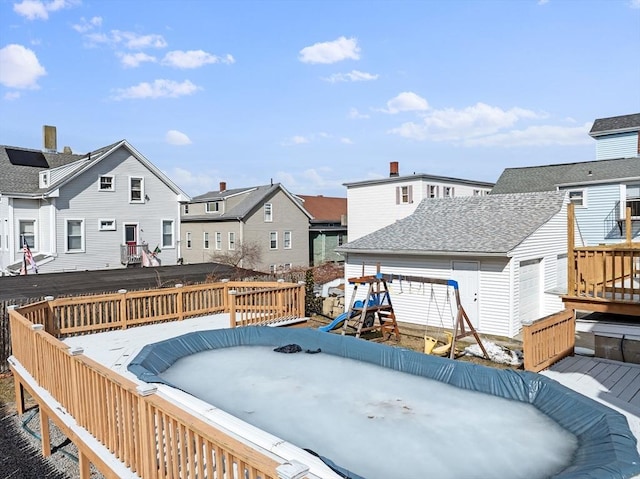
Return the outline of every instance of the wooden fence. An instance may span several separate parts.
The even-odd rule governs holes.
[[[538,372],[552,365],[561,359],[574,353],[575,339],[575,310],[566,309],[562,311],[523,325],[523,343],[524,367],[526,371]]]
[[[38,386],[46,390],[76,421],[128,468],[144,479],[186,478],[273,479],[278,478],[276,469],[282,461],[267,451],[257,450],[234,437],[192,416],[173,404],[153,394],[147,395],[137,390],[137,385],[98,363],[69,349],[58,337],[89,333],[225,312],[230,312],[232,326],[271,323],[304,316],[304,284],[227,282],[136,292],[69,298],[51,299],[9,310],[13,356]],[[107,477],[117,477],[116,473],[87,444],[81,435],[73,434],[62,421],[57,421],[54,412],[33,389],[28,387],[28,382],[14,362],[11,368],[15,376],[18,411],[21,415],[24,411],[24,388],[28,389],[40,406],[44,456],[50,454],[48,419],[53,420],[76,443],[80,457],[80,478],[88,479],[90,461]]]

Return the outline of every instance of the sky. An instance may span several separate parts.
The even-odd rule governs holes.
[[[74,153],[84,153],[125,139],[192,197],[218,188],[223,180],[231,189],[280,182],[294,194],[347,197],[345,183],[389,176],[389,162],[398,161],[400,175],[419,173],[495,182],[505,168],[595,160],[595,141],[587,134],[595,119],[640,112],[640,0],[371,1],[367,0],[209,1],[125,0],[0,0],[0,145],[43,149],[43,125],[56,126],[58,151],[69,145]]]

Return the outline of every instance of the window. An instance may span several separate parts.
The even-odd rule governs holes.
[[[216,232],[215,235],[215,249],[217,250],[221,250],[222,248],[222,235],[220,232]]]
[[[431,198],[437,198],[439,195],[439,186],[435,185],[428,185],[428,197]]]
[[[447,186],[443,187],[443,197],[448,198],[453,198],[454,196],[454,187],[450,187]]]
[[[190,205],[186,204],[184,206],[184,214],[188,214],[189,212],[189,206]]]
[[[70,219],[66,221],[66,252],[84,252],[84,220],[80,219]]]
[[[584,190],[569,190],[568,194],[569,196],[569,201],[575,205],[577,207],[581,207],[585,206],[584,195]]]
[[[206,212],[209,213],[222,213],[222,202],[218,201],[215,201],[211,202],[207,202],[206,205]]]
[[[48,171],[40,173],[41,184],[40,185],[41,188],[47,188],[49,185],[49,172]]]
[[[337,241],[338,246],[342,246],[344,243],[344,235],[342,234],[338,234]]]
[[[265,203],[264,206],[264,221],[267,222],[271,222],[273,221],[273,217],[272,204],[270,203]]]
[[[474,189],[473,192],[473,196],[481,196],[481,190],[477,189]]]
[[[19,222],[19,236],[17,244],[19,249],[23,248],[24,241],[28,245],[30,249],[35,250],[35,220],[25,220]]]
[[[114,177],[112,176],[100,176],[99,181],[99,191],[113,191],[115,190],[114,181]]]
[[[130,202],[135,203],[142,203],[144,198],[143,183],[143,178],[137,178],[131,177],[133,178],[129,178],[130,184]]]
[[[116,223],[115,219],[103,219],[99,220],[99,230],[102,231],[111,231],[116,230]]]
[[[277,268],[275,264],[271,264],[269,267],[269,272],[272,274],[276,273]]]
[[[203,235],[203,245],[204,249],[209,249],[209,234],[208,232],[204,232]]]
[[[413,202],[412,193],[412,185],[402,186],[396,187],[396,204],[408,204]]]
[[[191,232],[186,232],[186,247],[187,249],[191,249],[192,247],[192,243]]]
[[[290,271],[292,267],[292,263],[285,263],[283,266],[285,272],[286,272]]]
[[[162,248],[171,248],[175,245],[173,243],[174,231],[174,220],[162,220]]]
[[[282,246],[286,249],[291,249],[292,245],[291,244],[292,234],[291,236],[291,231],[286,231],[285,230],[283,239],[284,245]]]
[[[228,235],[228,249],[231,250],[235,250],[236,246],[235,241],[235,233],[233,232],[229,232]]]
[[[625,208],[627,207],[631,208],[631,218],[637,219],[640,215],[640,184],[630,184],[626,186],[626,197]]]
[[[277,249],[278,245],[277,244],[277,232],[270,232],[269,237],[270,250],[271,249]]]

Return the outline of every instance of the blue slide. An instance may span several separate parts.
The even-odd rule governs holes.
[[[325,326],[322,326],[318,328],[319,330],[324,332],[328,332],[339,327],[347,318],[347,312],[344,312],[331,321],[332,322]]]

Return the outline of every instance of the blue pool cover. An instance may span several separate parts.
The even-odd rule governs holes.
[[[631,478],[640,473],[640,458],[636,446],[636,439],[631,432],[626,419],[623,415],[544,376],[529,372],[487,367],[461,361],[456,361],[340,335],[323,333],[314,329],[300,328],[245,327],[241,328],[213,330],[189,333],[178,337],[145,346],[128,366],[129,370],[144,382],[171,384],[158,376],[182,357],[212,349],[250,345],[271,346],[278,347],[290,344],[299,344],[303,350],[316,350],[320,348],[322,352],[374,364],[443,382],[461,388],[528,403],[547,415],[578,438],[579,445],[572,464],[553,478],[570,479],[586,478],[601,479]],[[326,461],[345,476],[356,479],[360,477]]]

